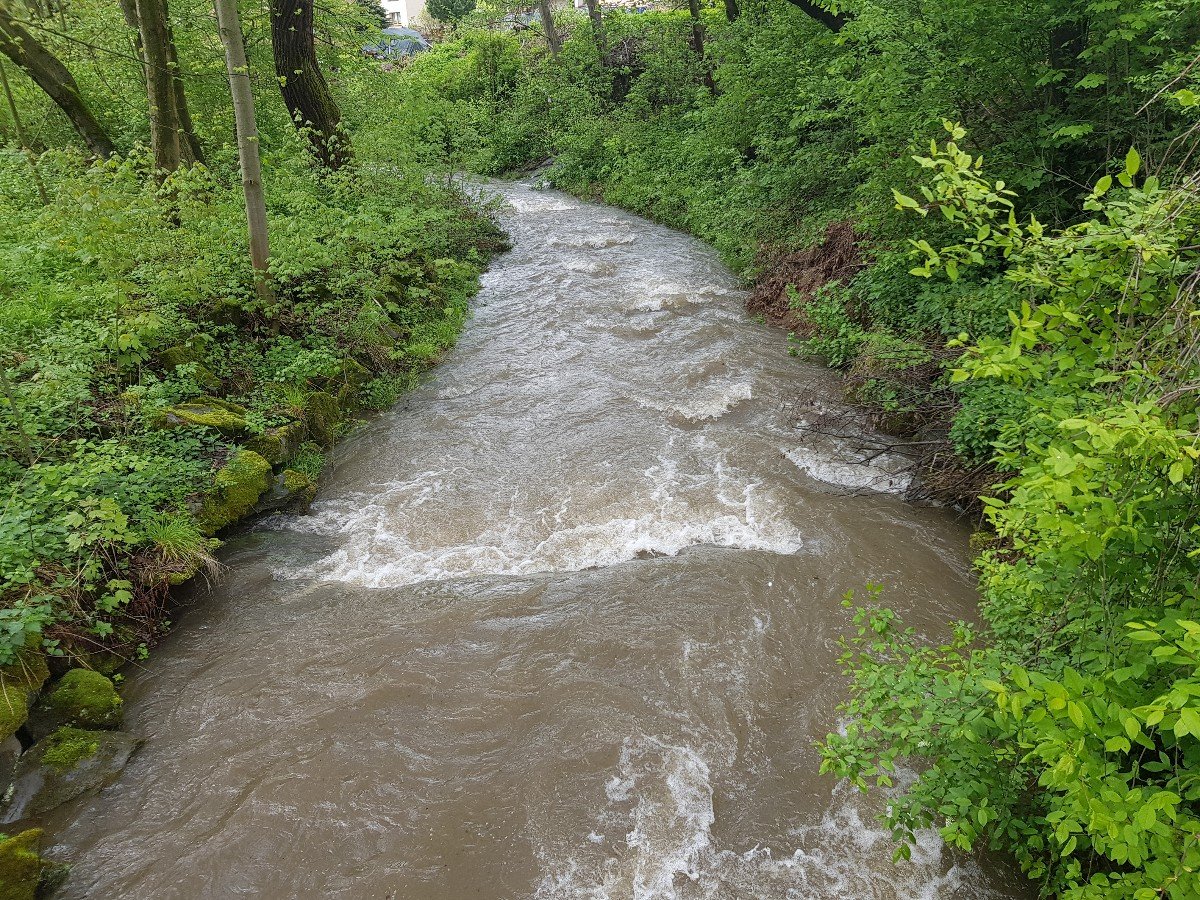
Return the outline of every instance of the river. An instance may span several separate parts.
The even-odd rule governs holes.
[[[971,615],[975,598],[965,527],[944,511],[905,504],[894,458],[864,463],[854,449],[810,425],[840,407],[833,377],[788,355],[782,334],[747,319],[738,282],[699,241],[622,212],[519,183],[499,185],[515,249],[493,262],[462,340],[428,382],[340,446],[311,515],[271,518],[228,543],[221,580],[191,592],[174,633],[126,681],[127,727],[148,740],[116,785],[60,811],[50,822],[58,856],[74,862],[66,898],[588,898],[1000,899],[1028,896],[1009,866],[950,853],[932,833],[922,834],[911,863],[892,866],[889,837],[874,820],[881,803],[817,773],[816,741],[838,725],[837,637],[849,630],[842,594],[873,580],[886,586],[885,599],[927,634],[944,634],[946,621]]]

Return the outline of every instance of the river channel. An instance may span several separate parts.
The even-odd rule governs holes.
[[[515,249],[493,262],[462,340],[425,384],[339,446],[311,514],[269,518],[227,544],[222,578],[187,595],[174,634],[126,679],[127,728],[148,739],[115,786],[59,811],[48,825],[74,871],[62,895],[71,898],[484,898],[896,900],[997,900],[1028,896],[1010,866],[949,852],[933,832],[921,835],[910,862],[893,866],[889,838],[876,819],[883,798],[865,798],[818,770],[814,742],[839,725],[838,637],[850,630],[842,595],[875,581],[912,625],[936,638],[951,620],[971,616],[976,601],[965,527],[948,512],[904,503],[901,459],[863,455],[870,442],[829,437],[817,424],[842,409],[834,375],[789,356],[782,334],[748,319],[739,282],[701,242],[629,214],[520,182],[497,184]]]

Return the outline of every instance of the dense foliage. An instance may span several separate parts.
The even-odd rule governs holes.
[[[139,69],[116,4],[73,4],[38,32],[70,62],[90,104],[113,130],[119,151],[105,161],[88,158],[51,102],[13,67],[8,72],[33,152],[0,151],[0,568],[0,668],[31,647],[98,665],[97,650],[121,660],[143,650],[161,628],[167,587],[211,565],[216,532],[278,493],[285,500],[309,497],[326,448],[364,410],[387,407],[457,337],[481,267],[502,239],[487,214],[444,186],[427,182],[387,119],[394,80],[358,51],[377,11],[352,3],[319,23],[334,40],[322,49],[356,154],[355,164],[333,174],[315,163],[304,135],[293,128],[275,82],[269,46],[250,40],[272,250],[268,293],[257,290],[247,255],[246,217],[222,58],[209,12],[180,16],[175,28],[191,106],[208,163],[157,173],[144,141],[146,112],[131,101],[141,89]],[[261,34],[264,20],[247,9],[246,31]],[[88,54],[79,42],[107,49],[110,55]]]
[[[1017,3],[848,0],[844,27],[836,33],[796,4],[745,4],[733,23],[714,7],[700,10],[708,40],[701,58],[687,13],[605,14],[602,35],[581,15],[555,59],[537,37],[469,30],[413,64],[403,81],[404,107],[425,163],[495,174],[551,162],[545,176],[560,187],[631,208],[712,241],[735,268],[766,283],[821,240],[831,222],[851,223],[865,266],[815,292],[793,290],[799,348],[852,371],[859,397],[937,446],[961,468],[985,473],[980,567],[983,625],[956,624],[952,641],[936,648],[904,628],[875,595],[857,610],[845,660],[852,687],[845,728],[824,743],[825,767],[859,783],[889,785],[899,759],[915,761],[922,776],[891,801],[888,816],[903,855],[915,829],[934,823],[954,846],[998,848],[1014,855],[1047,897],[1188,899],[1200,895],[1200,529],[1197,517],[1200,213],[1196,171],[1200,7],[1184,0],[1026,0]]]

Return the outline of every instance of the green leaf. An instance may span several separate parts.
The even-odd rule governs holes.
[[[1126,172],[1131,178],[1137,175],[1141,165],[1141,158],[1136,148],[1131,147],[1126,156]]]
[[[1182,736],[1186,734],[1190,734],[1200,738],[1200,711],[1193,707],[1185,707],[1179,711],[1179,720],[1174,728],[1176,736]]]

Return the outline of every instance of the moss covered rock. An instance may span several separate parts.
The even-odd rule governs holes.
[[[142,741],[128,734],[115,731],[92,731],[64,726],[35,744],[18,760],[10,800],[0,816],[0,821],[12,822],[43,814],[90,791],[108,784],[117,777]]]
[[[308,475],[292,469],[288,469],[274,478],[270,491],[263,495],[254,509],[255,514],[275,512],[284,510],[299,511],[306,511],[316,494],[317,484]]]
[[[285,469],[281,476],[286,490],[291,497],[302,499],[306,506],[314,499],[317,488],[317,483],[305,473],[290,469]]]
[[[192,376],[196,383],[205,389],[215,391],[220,387],[220,381],[214,373],[204,365],[205,356],[204,351],[200,346],[189,344],[181,344],[166,349],[160,352],[157,357],[158,364],[165,372],[173,372],[181,366],[186,365],[193,366]]]
[[[34,708],[29,718],[29,730],[36,740],[65,725],[77,726],[89,729],[110,729],[120,726],[122,714],[122,701],[111,679],[98,672],[83,668],[69,670]]]
[[[268,429],[245,444],[246,449],[256,452],[268,461],[273,467],[281,465],[294,455],[307,436],[304,422],[294,422]]]
[[[247,430],[246,409],[236,404],[213,397],[199,397],[194,400],[172,406],[161,411],[153,420],[153,426],[163,429],[185,428],[190,427],[211,429],[227,436],[235,436],[243,434]]]
[[[31,704],[44,683],[49,677],[49,670],[44,656],[39,652],[30,652],[24,654],[17,662],[0,669],[0,741],[7,739],[23,725],[28,717]]]
[[[338,392],[343,386],[351,386],[359,389],[373,377],[369,369],[350,356],[343,360],[338,373],[316,380],[318,384],[331,394]]]
[[[337,429],[341,419],[341,413],[337,399],[327,392],[316,392],[307,398],[305,413],[305,423],[311,436],[316,442],[325,447],[333,446],[337,438]]]
[[[0,841],[0,900],[33,900],[38,894],[44,864],[40,854],[43,832],[39,829],[28,829],[14,836]]]
[[[211,534],[243,518],[253,511],[260,498],[271,489],[273,481],[272,466],[263,456],[251,450],[242,449],[216,475],[213,487],[204,501],[200,514],[201,527],[207,534]]]

